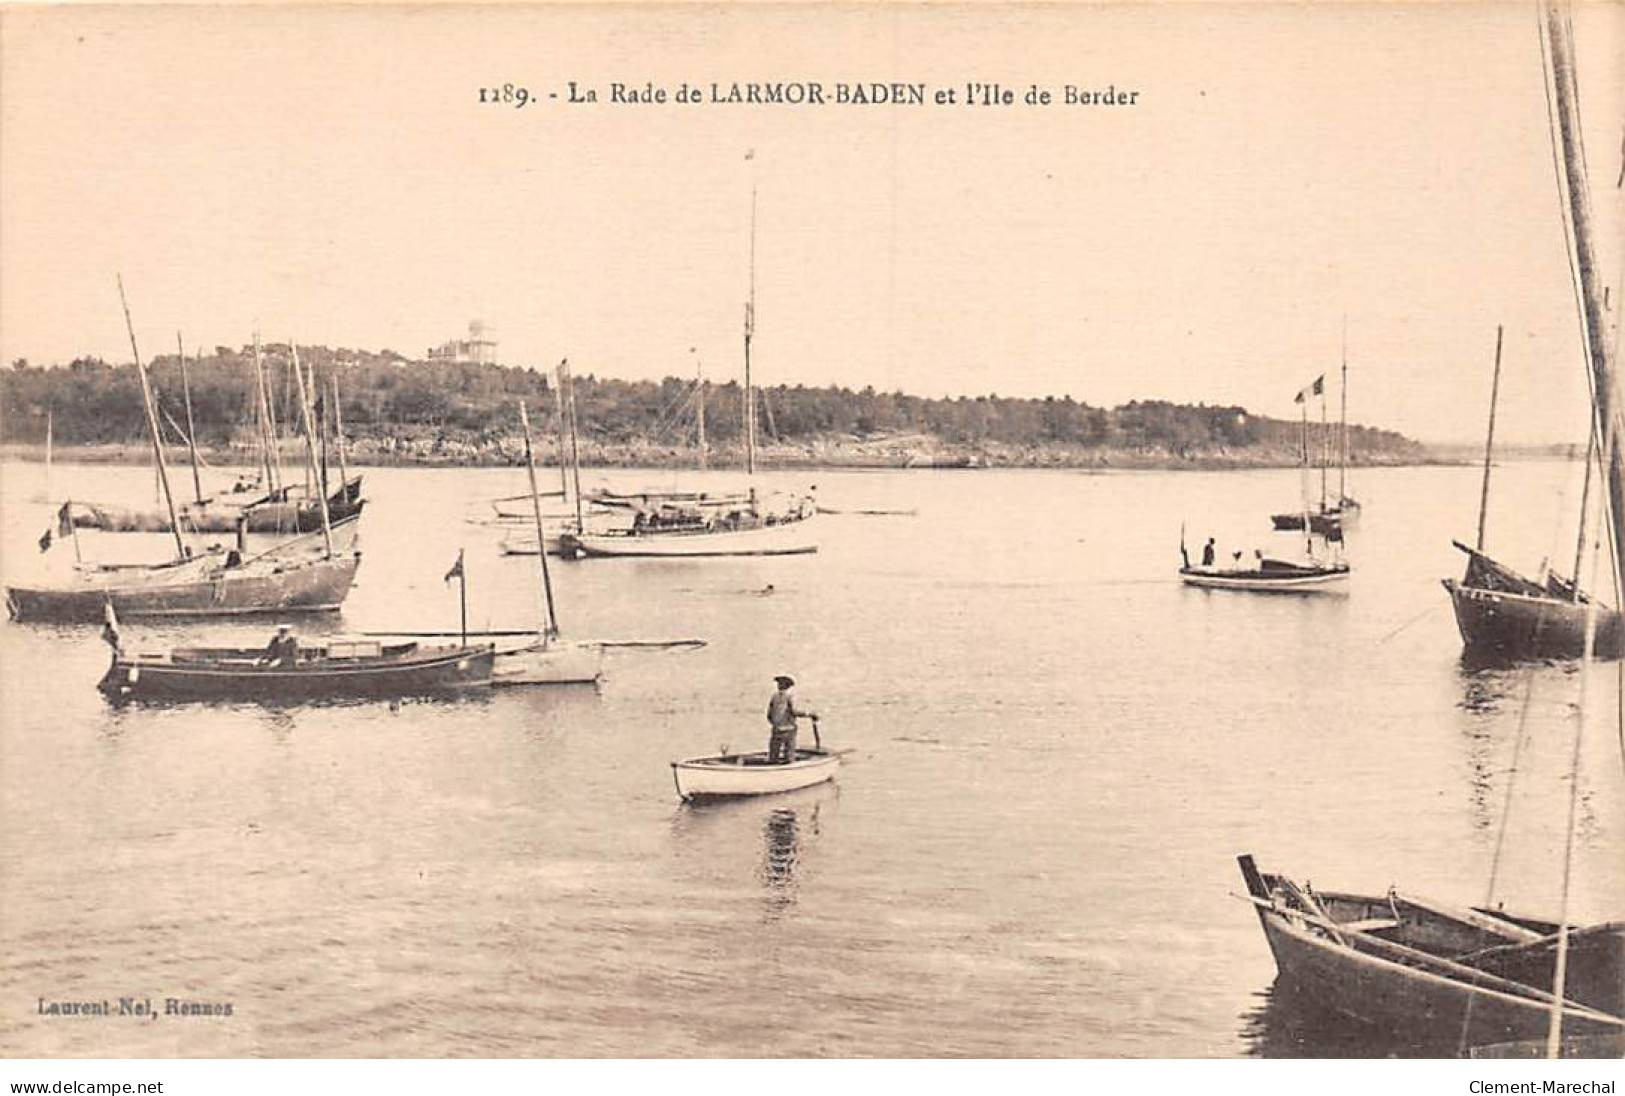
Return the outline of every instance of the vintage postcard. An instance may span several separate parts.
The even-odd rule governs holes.
[[[0,9],[0,760],[0,1049],[10,1059],[1325,1059],[1617,1058],[1625,1047],[1625,739],[1619,731],[1625,481],[1618,401],[1625,7],[1548,0],[1529,4],[1012,4],[16,5]]]

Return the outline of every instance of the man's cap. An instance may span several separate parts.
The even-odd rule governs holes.
[[[277,632],[282,633],[291,632],[292,626],[286,623],[277,625]]]
[[[794,686],[795,682],[791,677],[783,675],[777,675],[774,680],[780,688],[789,688]]]

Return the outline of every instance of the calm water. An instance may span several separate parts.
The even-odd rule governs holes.
[[[1460,902],[1483,901],[1526,686],[1529,735],[1496,893],[1511,908],[1555,914],[1578,676],[1573,665],[1482,673],[1465,669],[1440,578],[1462,569],[1449,538],[1471,539],[1479,484],[1473,469],[1362,471],[1353,486],[1367,505],[1349,549],[1357,570],[1344,597],[1274,599],[1182,589],[1174,575],[1182,520],[1192,545],[1215,533],[1222,551],[1293,545],[1265,517],[1298,495],[1296,473],[919,472],[773,475],[785,487],[817,481],[825,506],[915,508],[917,517],[827,516],[817,557],[691,562],[594,561],[555,568],[565,632],[580,639],[707,638],[703,651],[612,653],[603,686],[390,706],[109,708],[93,687],[108,658],[95,629],[0,625],[0,1053],[36,1055],[1193,1056],[1392,1053],[1271,996],[1274,967],[1233,863],[1238,852],[1331,889],[1403,888]],[[473,624],[526,627],[535,619],[534,561],[497,555],[498,530],[472,523],[486,498],[523,489],[511,470],[368,470],[363,568],[342,617],[303,630],[457,626],[456,588],[440,578],[466,547]],[[766,741],[762,709],[781,671],[823,715],[824,742],[859,750],[834,786],[774,799],[695,810],[675,800],[670,759]],[[1594,669],[1580,836],[1576,918],[1620,917],[1625,905],[1625,809],[1610,667]],[[1515,565],[1572,567],[1579,476],[1570,465],[1527,463],[1497,470],[1489,543]],[[63,563],[38,554],[40,465],[0,468],[5,576],[18,581]],[[233,1002],[232,1018],[66,1020],[36,1016],[36,1001],[123,996]],[[103,500],[152,498],[149,471],[58,466],[54,493]],[[264,643],[270,622],[126,628],[127,645],[152,651],[180,641]],[[671,473],[615,473],[614,485],[672,485]],[[107,556],[111,539],[85,534],[84,550]]]

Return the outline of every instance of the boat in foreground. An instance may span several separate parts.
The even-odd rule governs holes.
[[[387,645],[368,640],[336,641],[301,648],[293,662],[269,662],[263,649],[221,648],[179,648],[167,654],[126,655],[118,650],[98,687],[113,700],[228,700],[291,701],[355,698],[375,699],[439,695],[491,683],[495,648],[491,646],[422,646],[415,642]]]
[[[1330,1011],[1400,1035],[1419,1045],[1467,1047],[1544,1037],[1556,1002],[1551,991],[1559,925],[1483,909],[1452,909],[1437,903],[1391,892],[1381,897],[1314,891],[1283,876],[1258,871],[1251,856],[1243,855],[1237,860],[1281,978]],[[1562,1010],[1564,1032],[1573,1035],[1620,1035],[1625,1023],[1625,921],[1568,929],[1568,976]]]
[[[1334,592],[1340,589],[1350,574],[1349,564],[1343,562],[1302,564],[1265,558],[1257,568],[1218,568],[1210,566],[1182,566],[1179,573],[1183,582],[1192,587],[1274,593],[1299,593]]]
[[[843,753],[818,749],[797,749],[795,760],[787,763],[771,763],[766,752],[731,754],[694,758],[672,762],[673,777],[680,798],[686,801],[739,797],[779,793],[813,786],[834,779]]]

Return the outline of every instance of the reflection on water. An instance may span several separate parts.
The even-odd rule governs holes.
[[[1242,1014],[1239,1034],[1250,1056],[1264,1058],[1403,1058],[1453,1056],[1454,1047],[1422,1043],[1358,1023],[1326,1008],[1291,982],[1278,979],[1254,996],[1255,1005]]]
[[[0,626],[0,827],[0,999],[194,986],[238,1002],[233,1025],[68,1026],[0,1015],[0,1050],[53,1056],[426,1055],[1153,1056],[1407,1053],[1334,1022],[1297,1020],[1261,990],[1275,974],[1255,918],[1229,898],[1236,852],[1341,888],[1376,894],[1392,882],[1453,902],[1480,902],[1494,862],[1507,908],[1539,915],[1556,907],[1577,691],[1571,668],[1540,666],[1522,729],[1522,670],[1467,665],[1438,586],[1478,485],[1470,468],[1366,470],[1347,598],[1192,597],[1171,568],[1181,514],[1243,545],[1296,488],[1295,473],[821,473],[836,507],[917,510],[909,520],[829,516],[816,557],[586,563],[554,572],[554,592],[571,639],[707,639],[695,652],[610,651],[603,690],[512,690],[445,704],[109,706],[94,688],[108,661],[95,627]],[[528,628],[538,613],[535,559],[500,554],[501,528],[462,521],[525,485],[512,470],[368,469],[367,560],[341,614],[299,620],[300,633],[451,627],[460,599],[439,578],[466,548],[470,628]],[[708,807],[679,806],[670,760],[766,739],[761,713],[774,675],[787,668],[863,759],[823,788]],[[1589,733],[1573,912],[1587,922],[1625,910],[1619,746],[1601,724]],[[133,649],[264,645],[269,622],[130,622]],[[151,486],[144,469],[74,466],[56,482],[79,497],[134,497]],[[0,565],[32,568],[45,510],[12,514],[8,491]],[[1565,468],[1516,464],[1501,481],[1546,499]],[[1514,525],[1503,531],[1509,562],[1536,561],[1549,547]],[[1503,849],[1497,837],[1519,736],[1524,742]],[[620,488],[648,487],[646,472],[608,473]],[[1614,696],[1610,666],[1591,695]]]

